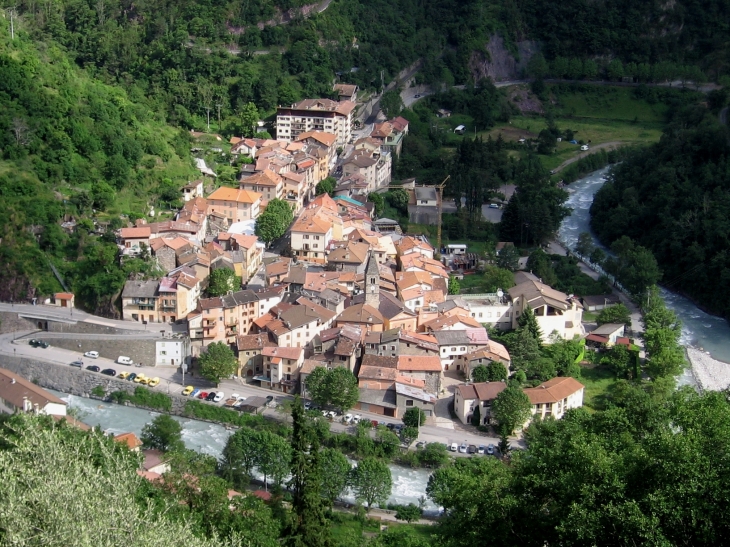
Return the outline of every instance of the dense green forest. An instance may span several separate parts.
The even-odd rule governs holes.
[[[668,288],[682,292],[697,300],[701,306],[714,313],[730,318],[730,260],[728,235],[730,231],[730,186],[728,129],[719,123],[716,116],[703,107],[681,109],[668,127],[659,143],[646,149],[636,151],[625,161],[615,168],[609,181],[596,195],[591,210],[593,228],[603,242],[610,245],[624,236],[631,238],[638,244],[651,250],[663,271],[662,283]]]

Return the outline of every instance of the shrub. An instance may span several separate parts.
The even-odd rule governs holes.
[[[100,385],[98,385],[93,388],[90,393],[94,396],[99,397],[104,397],[106,393],[106,390]]]

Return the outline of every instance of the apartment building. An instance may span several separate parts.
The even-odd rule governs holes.
[[[306,99],[288,107],[279,107],[277,113],[277,123],[276,136],[278,140],[289,142],[295,140],[303,133],[314,131],[331,133],[337,136],[337,147],[343,147],[351,140],[352,114],[356,105],[352,102],[347,100],[339,102],[328,99]]]
[[[259,214],[262,201],[262,194],[253,191],[224,187],[220,187],[207,198],[209,211],[222,214],[231,223],[255,220]]]
[[[273,199],[282,199],[284,194],[284,181],[280,175],[269,169],[265,169],[248,176],[242,176],[239,182],[240,189],[261,194],[261,210],[265,209],[266,205]]]

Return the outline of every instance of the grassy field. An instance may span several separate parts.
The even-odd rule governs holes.
[[[610,386],[616,381],[613,373],[607,368],[603,366],[587,366],[581,365],[581,378],[578,380],[585,386],[584,395],[584,406],[591,411],[599,410],[603,407],[605,395]]]

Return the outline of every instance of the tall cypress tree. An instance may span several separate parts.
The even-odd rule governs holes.
[[[328,520],[325,514],[325,501],[321,495],[321,478],[319,454],[319,441],[306,419],[301,401],[297,396],[292,408],[293,426],[292,446],[293,452],[291,471],[292,475],[289,485],[293,492],[292,506],[294,517],[284,538],[284,545],[292,547],[334,547]]]

